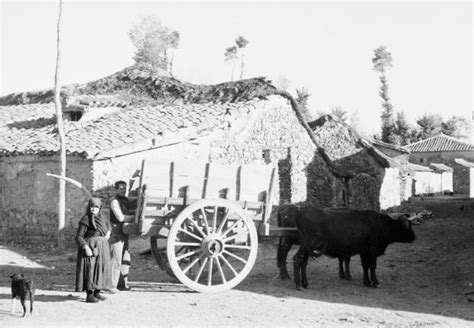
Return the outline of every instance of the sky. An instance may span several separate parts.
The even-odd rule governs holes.
[[[424,114],[440,114],[445,120],[453,115],[471,118],[473,113],[473,2],[411,1],[400,2],[384,1],[330,1],[278,1],[163,2],[159,1],[132,2],[116,1],[91,2],[63,0],[61,46],[61,84],[89,82],[114,73],[132,65],[135,50],[128,36],[129,29],[145,15],[156,15],[167,27],[180,32],[180,47],[175,53],[173,74],[180,80],[198,84],[212,84],[230,81],[232,67],[224,61],[224,52],[238,36],[244,36],[249,42],[245,50],[244,78],[265,76],[280,87],[285,80],[289,92],[296,96],[296,88],[306,88],[310,94],[309,105],[313,115],[340,107],[359,119],[361,127],[371,133],[380,131],[381,99],[378,94],[380,85],[378,74],[372,69],[373,50],[383,44],[392,55],[394,65],[387,73],[390,100],[396,112],[403,111],[412,125]],[[0,97],[11,93],[53,88],[56,56],[56,28],[59,2],[21,1],[0,1]]]

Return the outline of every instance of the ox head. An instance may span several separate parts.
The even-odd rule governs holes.
[[[418,215],[411,213],[392,213],[388,216],[396,222],[397,229],[396,236],[396,241],[401,242],[413,242],[416,238],[415,234],[412,229],[412,221],[416,219]]]

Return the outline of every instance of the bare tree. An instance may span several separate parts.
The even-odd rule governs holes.
[[[226,50],[224,56],[225,61],[231,64],[232,65],[231,76],[231,81],[233,81],[235,66],[235,62],[237,58],[237,46],[233,46],[226,48]]]
[[[241,63],[241,70],[240,79],[244,78],[243,77],[244,71],[244,49],[247,45],[250,42],[243,37],[244,36],[239,36],[235,41],[235,43],[240,51]]]
[[[59,0],[59,11],[57,23],[57,53],[56,60],[55,83],[54,95],[56,112],[57,124],[60,147],[60,176],[65,177],[66,175],[66,163],[65,134],[63,125],[60,92],[61,88],[60,79],[60,73],[61,53],[60,49],[61,31],[62,3],[62,0]],[[65,248],[65,239],[64,235],[65,221],[65,213],[66,183],[63,179],[59,179],[59,192],[58,215],[58,233],[57,237],[58,241],[58,250],[62,252]]]

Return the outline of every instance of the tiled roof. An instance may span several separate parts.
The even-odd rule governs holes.
[[[444,164],[440,163],[430,163],[430,168],[431,168],[436,172],[452,172],[453,170],[452,168]]]
[[[474,151],[474,145],[461,141],[453,137],[442,134],[405,146],[405,148],[410,150],[412,153],[421,152],[442,152],[465,151]]]
[[[185,104],[129,106],[113,113],[90,121],[82,122],[65,122],[66,137],[66,148],[68,153],[88,157],[92,157],[102,152],[144,140],[149,140],[156,138],[158,145],[161,136],[165,134],[169,136],[186,128],[188,138],[193,138],[216,129],[225,128],[229,119],[235,119],[251,109],[249,103],[229,104]],[[0,106],[0,121],[6,123],[0,125],[0,155],[25,154],[53,154],[59,151],[59,143],[57,133],[55,129],[55,108],[53,103],[37,105]],[[4,121],[3,117],[10,119]]]
[[[388,148],[405,154],[410,153],[410,151],[400,146],[395,145],[383,142],[382,141],[373,139],[371,142],[374,146],[378,146]]]
[[[101,153],[127,145],[148,140],[158,147],[166,136],[166,142],[173,142],[173,138],[178,140],[195,138],[214,130],[227,128],[230,122],[248,114],[254,108],[250,105],[272,93],[276,90],[266,78],[256,78],[208,86],[194,85],[177,80],[168,76],[157,76],[142,72],[132,67],[96,81],[80,85],[65,86],[62,91],[63,112],[79,110],[83,112],[83,118],[77,122],[65,122],[67,153],[90,157],[94,157]],[[56,154],[59,150],[59,143],[56,128],[55,109],[52,90],[14,94],[0,98],[0,156],[22,154]]]
[[[412,170],[410,171],[421,172],[433,172],[433,171],[430,167],[426,166],[424,166],[412,163],[408,163],[408,169]]]

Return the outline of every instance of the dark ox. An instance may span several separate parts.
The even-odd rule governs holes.
[[[283,230],[279,239],[277,251],[277,265],[279,269],[279,278],[283,280],[289,280],[290,278],[287,268],[287,257],[290,250],[293,245],[298,245],[299,243],[298,232],[290,230]],[[281,228],[296,228],[296,216],[299,212],[299,206],[292,204],[287,204],[279,207],[277,214],[277,225]],[[339,263],[339,278],[350,280],[351,276],[349,264],[350,264],[350,257],[338,257]]]
[[[377,257],[383,255],[388,245],[395,242],[409,243],[414,241],[416,237],[411,226],[411,218],[409,214],[399,214],[389,215],[369,210],[335,210],[307,207],[299,210],[295,218],[300,242],[300,247],[294,257],[294,279],[297,289],[308,288],[306,270],[309,254],[319,256],[324,254],[330,257],[341,257],[346,258],[358,254],[360,255],[363,271],[363,282],[365,286],[376,287],[379,283],[376,276]]]

